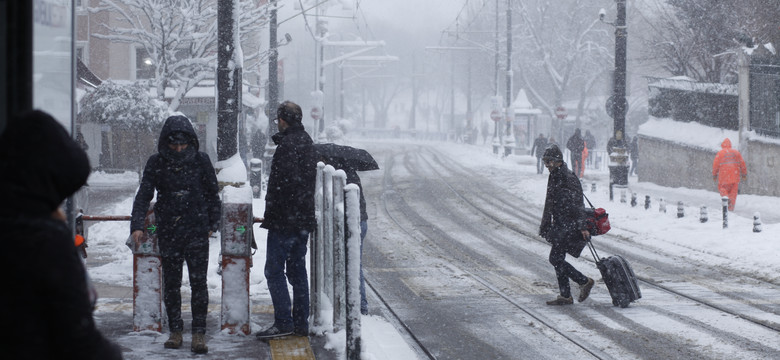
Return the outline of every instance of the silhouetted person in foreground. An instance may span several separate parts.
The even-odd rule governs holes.
[[[79,144],[71,138],[63,127],[49,115],[40,111],[33,111],[11,120],[0,138],[0,223],[3,229],[3,249],[0,253],[0,262],[9,271],[3,279],[3,294],[0,298],[0,321],[6,328],[0,351],[5,359],[84,359],[107,360],[123,359],[120,350],[97,330],[93,316],[94,300],[84,265],[75,245],[72,230],[67,226],[65,214],[58,206],[85,184],[90,173],[90,165],[86,154]]]

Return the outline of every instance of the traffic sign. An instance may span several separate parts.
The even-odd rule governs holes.
[[[628,103],[626,98],[622,97],[620,102],[616,102],[614,96],[610,96],[607,100],[605,105],[606,111],[609,116],[614,119],[617,114],[619,114],[623,118],[627,112],[628,108]],[[618,113],[614,113],[617,108]]]
[[[568,115],[567,111],[564,107],[560,106],[555,109],[555,114],[558,119],[562,120],[566,119],[567,115]]]
[[[490,117],[492,120],[497,122],[498,121],[502,119],[502,115],[500,111],[496,110],[493,110],[490,115]]]
[[[315,120],[319,120],[319,119],[321,116],[322,112],[320,108],[315,106],[311,110],[311,117]]]

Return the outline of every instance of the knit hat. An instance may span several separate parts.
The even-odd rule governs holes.
[[[563,156],[561,151],[557,145],[553,144],[551,144],[546,148],[542,158],[545,161],[551,160],[564,162],[563,161]]]

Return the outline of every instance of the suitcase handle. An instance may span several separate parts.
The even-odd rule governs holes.
[[[594,256],[594,259],[597,264],[600,263],[600,258],[597,253],[595,248],[591,240],[592,240],[592,237],[589,237],[587,243],[592,255]]]

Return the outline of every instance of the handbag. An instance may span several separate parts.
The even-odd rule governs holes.
[[[604,208],[595,208],[584,193],[583,196],[591,208],[584,208],[585,216],[586,228],[592,236],[602,235],[608,232],[611,228],[609,221],[608,214]]]

